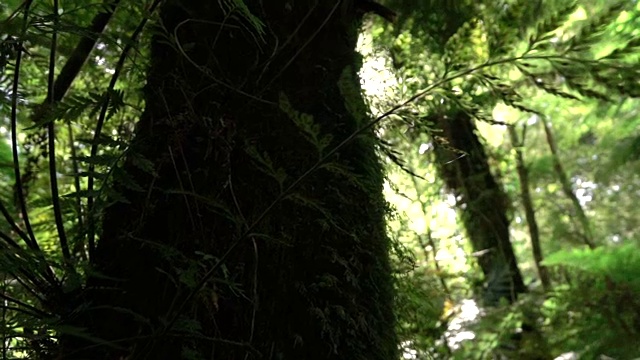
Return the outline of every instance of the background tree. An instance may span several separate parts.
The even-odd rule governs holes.
[[[631,30],[637,14],[636,5],[630,2],[566,1],[423,2],[419,5],[399,0],[388,4],[400,14],[394,29],[384,25],[373,30],[375,46],[386,48],[373,56],[385,57],[397,80],[378,104],[384,113],[386,104],[413,99],[384,130],[385,140],[404,152],[391,158],[407,172],[393,175],[394,203],[415,220],[408,223],[398,222],[394,225],[405,242],[415,247],[419,273],[442,278],[452,290],[451,300],[464,306],[470,296],[465,292],[476,288],[478,276],[471,272],[477,249],[472,239],[487,235],[478,225],[470,229],[464,216],[469,242],[461,242],[459,225],[445,232],[444,208],[456,203],[460,212],[470,214],[470,204],[442,193],[442,183],[463,183],[465,172],[451,171],[439,180],[433,174],[442,172],[428,162],[445,164],[451,169],[483,167],[470,140],[477,136],[486,156],[486,167],[497,183],[505,184],[503,196],[485,190],[483,198],[505,199],[476,213],[486,218],[501,207],[510,228],[510,236],[526,284],[539,275],[534,266],[545,254],[581,246],[611,246],[623,239],[594,225],[595,219],[621,209],[595,206],[597,201],[615,194],[597,183],[609,152],[594,129],[606,127],[610,133],[602,138],[611,138],[630,123],[596,116],[589,108],[617,108],[618,98],[624,103],[637,93],[636,34]],[[570,350],[584,353],[585,359],[603,354],[635,354],[621,342],[637,330],[620,319],[606,331],[599,324],[582,317],[591,312],[611,314],[600,307],[613,307],[611,293],[597,305],[586,305],[595,294],[585,290],[592,281],[608,281],[602,272],[596,280],[570,266],[560,267],[554,255],[552,276],[544,281],[561,287],[551,294],[563,298],[558,302],[541,297],[535,281],[530,288],[534,291],[510,307],[488,310],[483,320],[461,330],[456,318],[442,336],[454,344],[452,356],[463,358],[485,358],[491,354],[513,358],[548,358]],[[422,334],[401,331],[408,355],[449,357],[449,350],[431,345],[420,349]],[[508,137],[508,126],[525,142],[517,145],[526,159],[522,168],[529,177],[518,177],[515,150],[503,143]],[[528,244],[525,218],[538,225],[539,241]],[[521,210],[519,201],[525,186],[531,188],[531,203]],[[474,330],[475,341],[457,344],[456,334]],[[617,260],[630,265],[629,254],[622,250],[602,261]],[[543,123],[549,125],[558,145],[552,154]],[[626,215],[605,225],[615,229],[627,228]],[[450,302],[445,300],[438,322],[452,321],[448,314]],[[579,311],[581,320],[568,326],[567,310]],[[565,331],[579,331],[585,340],[570,339]],[[468,132],[457,118],[470,117]],[[400,324],[416,322],[401,313]],[[506,221],[486,221],[496,229]],[[408,181],[405,176],[421,175],[422,180]],[[552,327],[540,320],[558,318]],[[612,337],[607,340],[595,334],[605,331]],[[615,270],[633,274],[631,266]],[[634,234],[623,240],[635,245]],[[491,278],[480,280],[488,290]],[[421,241],[424,237],[434,238],[432,244]],[[446,115],[449,121],[432,121]],[[438,161],[445,149],[448,158]],[[438,266],[430,264],[432,256],[437,260]],[[573,144],[559,138],[573,138]],[[594,293],[609,293],[601,288]],[[584,116],[580,121],[572,113]],[[534,216],[524,216],[529,209]],[[431,205],[419,210],[425,202]],[[432,11],[447,8],[447,12]],[[583,122],[588,116],[593,122]]]

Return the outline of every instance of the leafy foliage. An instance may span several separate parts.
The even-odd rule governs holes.
[[[638,310],[640,306],[636,295],[640,289],[637,277],[640,268],[637,261],[638,249],[636,244],[627,244],[611,248],[600,248],[593,250],[583,250],[563,251],[552,254],[544,261],[547,265],[578,270],[577,283],[557,288],[555,296],[545,302],[544,310],[548,319],[549,331],[555,331],[559,334],[553,345],[561,351],[567,351],[578,348],[579,353],[586,358],[594,357],[603,354],[617,358],[629,358],[637,355],[637,349],[628,346],[629,342],[638,336]]]
[[[605,278],[614,283],[629,287],[633,290],[640,291],[640,265],[640,253],[636,244],[631,243],[613,247],[601,247],[593,250],[587,249],[576,249],[560,251],[549,255],[543,263],[548,266],[563,266],[576,269],[584,272],[590,276],[593,276]]]
[[[546,301],[535,280],[531,280],[530,293],[518,302],[503,309],[486,309],[472,327],[476,340],[459,344],[450,355],[444,350],[428,355],[437,358],[549,358],[573,351],[588,359],[603,355],[626,358],[639,355],[629,345],[638,325],[633,323],[636,306],[629,303],[620,316],[610,315],[617,303],[638,291],[629,282],[633,277],[638,222],[631,199],[638,186],[636,157],[638,80],[637,31],[632,30],[638,19],[638,5],[625,1],[502,1],[472,2],[426,1],[419,5],[406,1],[389,1],[388,5],[402,13],[396,25],[379,25],[373,43],[389,50],[376,52],[375,56],[386,56],[397,80],[396,88],[388,90],[391,95],[375,104],[384,108],[387,102],[411,100],[383,125],[385,140],[401,151],[405,175],[394,177],[395,193],[404,194],[394,201],[404,209],[416,207],[416,197],[404,197],[414,191],[429,193],[442,186],[430,163],[435,145],[451,146],[426,120],[434,114],[451,114],[451,109],[464,111],[475,119],[489,157],[493,175],[500,179],[509,198],[511,237],[524,275],[529,279],[538,278],[533,261],[520,191],[526,187],[530,194],[544,254],[555,253],[544,263],[551,268],[555,292],[546,295],[553,298]],[[464,210],[467,205],[439,193],[425,211],[410,217],[424,217],[431,226],[460,228],[433,215],[444,207]],[[479,275],[469,275],[453,295],[454,303],[468,300],[467,291],[476,288]],[[522,150],[528,183],[520,182],[512,146]],[[467,247],[461,242],[443,241],[437,248],[451,246],[466,254],[466,261],[474,261]],[[512,126],[523,142],[509,146],[503,126]],[[581,250],[589,233],[598,246],[595,250]],[[543,313],[533,314],[521,311],[530,306],[539,307],[544,303]],[[410,182],[403,178],[417,174],[423,179]],[[614,318],[615,326],[605,326],[607,316]],[[447,283],[462,280],[453,273]],[[603,287],[589,287],[598,278]],[[421,253],[424,247],[412,245],[414,252]],[[433,281],[432,275],[424,275],[425,282]],[[424,226],[415,237],[425,236]],[[430,358],[423,354],[411,358]],[[429,323],[435,316],[422,320]]]

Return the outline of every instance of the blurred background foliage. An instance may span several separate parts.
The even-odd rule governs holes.
[[[640,192],[640,122],[638,97],[640,93],[640,6],[635,1],[591,0],[387,0],[383,4],[398,14],[393,24],[371,14],[362,27],[361,50],[364,56],[362,82],[374,116],[385,114],[378,131],[386,145],[381,150],[388,166],[386,194],[395,211],[389,220],[389,232],[396,241],[394,251],[396,269],[398,328],[405,359],[594,359],[604,356],[622,360],[640,357],[640,283],[640,242],[637,209]],[[27,2],[7,0],[0,5],[0,199],[12,214],[20,214],[14,194],[17,181],[24,185],[33,227],[54,269],[63,269],[51,204],[44,138],[32,117],[47,96],[48,57],[53,26],[58,34],[56,69],[64,65],[95,14],[109,5],[75,0],[65,0],[56,24],[51,21],[51,2],[33,2],[26,25],[19,10]],[[57,135],[58,185],[65,222],[73,249],[86,248],[83,221],[98,213],[99,207],[86,214],[87,179],[90,174],[100,183],[131,138],[134,125],[144,106],[141,98],[149,33],[145,31],[129,54],[112,91],[105,91],[116,70],[115,66],[139,23],[147,14],[151,2],[125,1],[128,11],[117,11],[61,104]],[[479,193],[503,209],[508,222],[509,238],[526,290],[498,304],[486,305],[482,294],[493,291],[477,260],[484,255],[469,239],[484,228],[471,229],[463,219],[472,204],[444,180],[442,168],[474,155],[455,148],[456,132],[446,133],[432,118],[466,113],[482,148],[483,159],[502,192]],[[36,337],[44,337],[51,328],[47,310],[35,308],[38,296],[8,278],[2,280],[2,358],[28,357]],[[15,179],[10,135],[12,100],[21,105],[16,115],[22,180]],[[95,123],[105,97],[111,99],[102,139],[92,139]],[[19,93],[13,94],[17,43],[24,45],[26,61],[20,66]],[[0,274],[11,273],[15,258],[3,257],[0,261]],[[439,148],[458,155],[443,164]],[[98,141],[101,145],[100,153],[90,157],[90,147]],[[108,174],[126,186],[127,174]],[[11,225],[0,220],[0,232],[11,233]],[[35,275],[46,273],[34,260]],[[10,305],[17,302],[22,304],[20,312]]]
[[[388,0],[385,4],[399,13],[394,24],[374,19],[365,30],[361,44],[367,60],[362,71],[363,85],[375,115],[409,99],[415,100],[388,117],[379,132],[389,146],[387,196],[397,212],[389,227],[413,258],[412,266],[399,276],[399,327],[405,359],[591,359],[602,358],[631,359],[640,357],[637,339],[640,332],[637,273],[640,269],[637,204],[639,192],[638,161],[640,140],[638,107],[639,83],[640,7],[635,1],[517,1]],[[488,307],[480,294],[490,290],[476,259],[482,256],[470,243],[470,234],[483,228],[468,229],[461,220],[472,205],[449,187],[438,168],[438,148],[456,142],[461,133],[447,133],[426,120],[438,113],[453,114],[458,111],[470,114],[492,173],[505,195],[510,241],[527,290],[514,301]],[[474,154],[461,152],[450,162],[462,161]],[[532,242],[536,242],[541,257],[536,260]],[[547,273],[547,287],[541,279],[540,271]],[[538,230],[532,233],[532,220]]]

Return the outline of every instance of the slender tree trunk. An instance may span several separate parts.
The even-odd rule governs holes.
[[[551,282],[547,268],[542,265],[543,257],[542,248],[540,242],[539,230],[529,186],[529,180],[528,171],[525,165],[523,154],[521,148],[522,144],[518,138],[516,130],[513,126],[509,126],[508,129],[512,145],[515,151],[516,159],[516,165],[520,186],[520,196],[524,209],[530,235],[533,256],[537,272],[545,292],[551,289]]]
[[[476,133],[476,128],[468,114],[458,111],[447,115],[435,115],[430,119],[439,131],[435,133],[436,158],[438,169],[446,185],[458,197],[458,205],[461,210],[463,222],[479,264],[484,274],[486,282],[484,297],[486,304],[496,305],[502,297],[510,302],[516,299],[517,295],[526,291],[510,240],[509,223],[507,218],[508,198],[491,173],[486,153]]]
[[[446,274],[442,270],[440,264],[437,259],[437,247],[432,235],[431,227],[428,227],[426,233],[426,242],[422,235],[417,235],[417,239],[419,243],[420,247],[423,252],[425,260],[428,260],[430,256],[429,253],[433,256],[433,265],[440,283],[445,294],[448,299],[451,299],[451,293],[445,279]],[[411,176],[411,180],[414,188],[417,194],[416,198],[414,201],[419,203],[422,212],[422,216],[428,217],[428,205],[425,200],[424,202],[420,195],[420,188],[417,180],[415,176]],[[426,250],[428,245],[431,249],[431,251]]]
[[[166,1],[160,15],[162,26],[153,37],[145,96],[146,107],[124,165],[116,190],[128,199],[107,208],[94,262],[96,275],[91,277],[82,300],[89,306],[70,323],[87,328],[86,334],[106,342],[94,344],[69,335],[61,341],[64,359],[113,359],[120,358],[151,359],[205,358],[210,359],[396,359],[397,348],[392,309],[392,288],[384,221],[385,205],[382,195],[383,172],[374,149],[376,138],[371,130],[344,142],[368,121],[359,88],[355,47],[360,14],[352,1],[278,2],[245,0],[247,10],[234,1]]]
[[[590,223],[584,210],[572,188],[569,178],[560,160],[557,144],[550,125],[547,119],[540,117],[545,133],[546,137],[552,156],[554,166],[554,170],[558,179],[561,184],[562,189],[565,194],[571,201],[583,231],[583,240],[588,247],[592,249],[596,247],[593,241],[593,235]]]

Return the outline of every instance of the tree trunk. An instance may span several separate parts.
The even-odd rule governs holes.
[[[476,133],[476,128],[468,114],[461,111],[455,111],[450,114],[433,116],[431,120],[440,132],[436,132],[436,156],[438,169],[446,185],[457,197],[464,225],[486,282],[484,298],[487,305],[497,305],[502,297],[511,303],[516,299],[517,295],[526,291],[513,249],[510,242],[509,223],[507,218],[508,198],[491,173],[486,153]]]
[[[524,134],[522,142],[518,139],[518,135],[514,126],[509,126],[508,130],[511,142],[515,152],[516,162],[516,167],[520,184],[520,197],[524,210],[529,231],[533,257],[536,269],[544,291],[547,292],[551,290],[551,282],[549,273],[547,268],[542,265],[543,255],[540,239],[540,234],[536,218],[533,201],[531,196],[528,170],[525,164],[522,148],[524,141]]]
[[[584,242],[590,249],[594,249],[596,246],[594,242],[592,228],[590,222],[582,205],[576,194],[574,193],[571,181],[562,164],[559,155],[559,150],[548,119],[544,117],[540,117],[549,147],[552,155],[554,171],[565,195],[571,200],[575,213],[582,228],[582,237]]]
[[[150,65],[145,93],[146,107],[121,171],[116,171],[115,190],[125,196],[128,202],[118,202],[105,210],[102,234],[92,261],[95,268],[81,300],[88,306],[69,323],[87,328],[86,334],[106,342],[93,344],[67,333],[60,341],[64,359],[181,359],[396,359],[391,276],[384,220],[386,206],[382,196],[383,176],[372,131],[364,131],[335,152],[331,152],[368,121],[359,88],[355,47],[360,16],[354,1],[280,2],[245,0],[246,10],[239,1],[169,0],[162,6],[160,26],[152,38]]]

